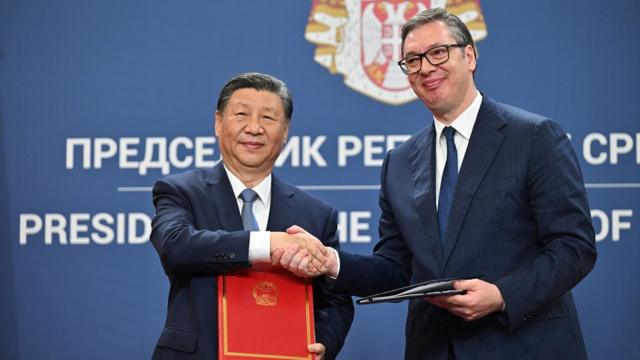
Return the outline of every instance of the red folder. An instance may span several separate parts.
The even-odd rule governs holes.
[[[300,278],[281,268],[277,268],[267,264],[261,264],[246,270],[236,271],[218,276],[218,300],[219,360],[277,359],[282,360],[316,360],[315,354],[308,353],[308,345],[315,342],[312,287],[310,279]]]

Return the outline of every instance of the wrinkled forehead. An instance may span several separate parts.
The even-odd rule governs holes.
[[[283,114],[283,105],[280,96],[274,92],[263,90],[258,90],[251,88],[242,88],[233,92],[229,99],[227,107],[235,109],[242,108],[273,112]]]

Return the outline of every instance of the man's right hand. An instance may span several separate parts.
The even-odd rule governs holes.
[[[330,254],[327,248],[316,238],[312,235],[306,232],[287,233],[285,232],[271,232],[270,243],[270,254],[273,265],[281,265],[290,270],[289,267],[282,265],[295,262],[296,266],[303,264],[305,268],[320,273],[326,271],[327,256]],[[304,276],[310,276],[305,274],[297,273],[295,275]]]
[[[286,252],[282,250],[277,250],[273,252],[271,257],[273,265],[279,265],[298,276],[305,277],[313,277],[325,274],[336,278],[338,269],[336,256],[338,256],[333,249],[323,246],[325,257],[323,263],[317,263],[313,257],[304,249],[300,249],[296,252]],[[307,232],[301,227],[295,225],[287,229],[287,233],[291,235],[304,235],[317,240],[314,236]]]

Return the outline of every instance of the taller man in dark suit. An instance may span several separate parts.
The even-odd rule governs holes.
[[[289,91],[283,82],[269,75],[250,73],[231,79],[220,92],[215,117],[215,130],[223,160],[213,168],[172,175],[157,182],[153,189],[153,200],[156,210],[152,228],[151,239],[170,282],[170,289],[166,323],[153,354],[153,359],[217,359],[218,340],[217,331],[217,274],[249,267],[252,263],[271,260],[271,256],[287,258],[295,254],[302,264],[321,269],[326,260],[327,247],[338,248],[336,208],[280,180],[272,174],[273,166],[286,140],[293,107]],[[350,297],[329,293],[325,282],[315,278],[313,285],[317,344],[309,345],[309,351],[317,354],[319,359],[334,359],[342,346],[353,319],[353,307]],[[284,231],[295,223],[304,227],[311,233],[288,234]],[[252,215],[243,208],[243,201],[252,202]],[[258,231],[246,231],[242,229],[252,228]]]
[[[473,74],[476,69],[476,50],[468,29],[460,19],[440,9],[421,12],[404,25],[402,32],[403,59],[399,63],[414,91],[434,116],[427,127],[387,154],[381,173],[379,240],[371,257],[338,252],[338,259],[332,256],[328,274],[335,277],[334,289],[362,296],[437,278],[457,278],[485,275],[480,279],[457,281],[454,288],[466,290],[466,294],[410,301],[406,323],[406,359],[585,359],[586,353],[571,290],[592,268],[596,259],[595,241],[583,180],[576,156],[565,133],[556,123],[544,117],[494,101],[476,89]],[[283,264],[296,272],[309,272],[294,257]]]

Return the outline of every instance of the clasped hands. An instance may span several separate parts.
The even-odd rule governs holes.
[[[287,229],[286,233],[272,233],[271,242],[271,261],[272,265],[282,267],[301,277],[312,277],[324,274],[331,274],[337,263],[334,253],[319,240],[317,238],[298,226],[295,225]]]

